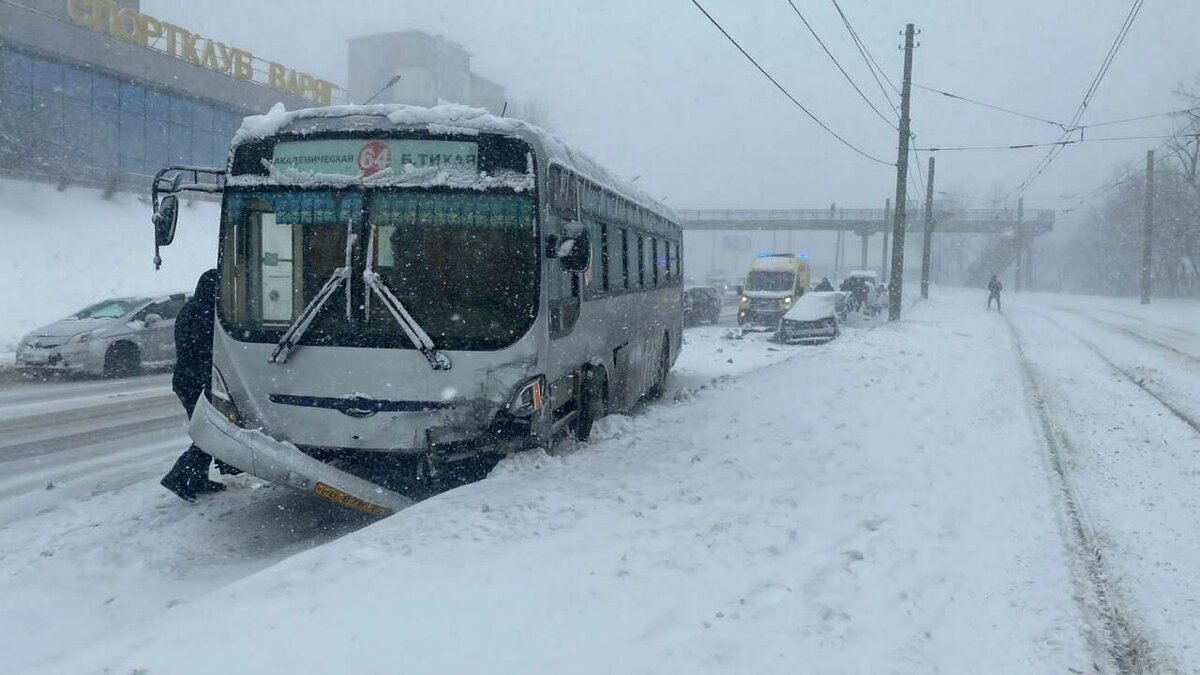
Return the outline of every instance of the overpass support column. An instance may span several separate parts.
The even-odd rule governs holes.
[[[860,270],[864,270],[868,269],[868,243],[870,234],[867,232],[859,233],[861,244],[861,249]]]
[[[1034,257],[1034,244],[1037,238],[1031,236],[1028,242],[1026,254],[1026,261],[1025,268],[1027,276],[1026,281],[1026,286],[1028,290],[1033,291],[1035,282]]]

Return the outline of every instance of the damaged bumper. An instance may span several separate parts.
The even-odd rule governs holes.
[[[385,517],[412,504],[410,499],[309,456],[290,443],[273,438],[259,431],[236,426],[223,417],[205,398],[200,397],[189,425],[189,433],[195,444],[212,456],[269,482],[316,495],[346,507],[379,517]]]

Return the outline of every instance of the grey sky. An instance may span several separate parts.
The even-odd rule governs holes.
[[[894,171],[858,157],[819,129],[757,73],[687,0],[612,0],[600,3],[562,0],[450,1],[209,0],[204,3],[144,0],[143,11],[340,83],[345,83],[345,39],[367,33],[414,28],[439,33],[464,45],[474,56],[474,70],[505,85],[513,98],[535,98],[550,110],[557,132],[627,178],[641,174],[639,184],[675,207],[878,206],[893,192]],[[876,57],[898,85],[901,71],[900,30],[910,20],[922,31],[915,58],[914,81],[1053,119],[1069,120],[1129,9],[1132,0],[892,0],[841,0],[841,4]],[[896,136],[849,88],[783,0],[701,0],[708,10],[802,102],[850,141],[873,154],[894,162]],[[1200,71],[1200,44],[1189,27],[1200,25],[1200,3],[1181,0],[1149,0],[1083,120],[1095,122],[1182,107],[1170,91]],[[914,95],[913,126],[920,145],[1000,144],[1057,140],[1059,131],[1049,126],[918,92]],[[1056,196],[1089,190],[1110,179],[1121,162],[1138,162],[1157,140],[1070,146],[1027,194],[1028,206],[1060,208],[1075,205]],[[1045,150],[942,154],[938,158],[939,187],[968,192],[985,206],[995,184],[1017,185]],[[794,0],[845,67],[882,110],[888,109],[828,0]],[[1091,136],[1158,134],[1168,127],[1165,118],[1093,130]]]

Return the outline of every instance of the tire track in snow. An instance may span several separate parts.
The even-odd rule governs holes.
[[[1024,351],[1019,333],[1009,316],[1002,315],[1009,329],[1018,358],[1022,378],[1029,403],[1035,414],[1045,443],[1045,456],[1052,470],[1052,479],[1062,501],[1062,517],[1068,539],[1066,543],[1072,560],[1072,572],[1082,610],[1090,625],[1103,625],[1103,631],[1089,631],[1085,638],[1098,658],[1111,664],[1108,668],[1095,667],[1098,672],[1108,672],[1113,669],[1122,675],[1162,672],[1157,656],[1151,651],[1150,644],[1124,610],[1115,590],[1108,584],[1109,574],[1093,526],[1074,486],[1063,458],[1065,454],[1077,452],[1056,423],[1039,377]]]
[[[1162,394],[1147,386],[1145,377],[1141,377],[1112,361],[1093,343],[1077,333],[1067,328],[1050,316],[1035,311],[1035,314],[1052,324],[1078,341],[1107,365],[1154,399],[1177,418],[1200,434],[1200,422]],[[1150,344],[1200,363],[1200,359],[1191,356],[1126,329],[1093,318],[1079,313],[1079,316],[1113,328]]]
[[[1128,327],[1108,322],[1076,310],[1064,308],[1056,308],[1062,311],[1084,318],[1092,322],[1118,332],[1192,362],[1200,364],[1200,357],[1191,354],[1150,336],[1136,331]],[[1130,318],[1138,319],[1131,316]]]

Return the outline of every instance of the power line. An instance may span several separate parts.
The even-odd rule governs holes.
[[[1149,114],[1109,121],[1083,125],[1079,128],[1091,128],[1107,126],[1160,117],[1175,116],[1184,114],[1200,112],[1200,108],[1187,108],[1178,110]]]
[[[1133,4],[1124,21],[1099,70],[1085,94],[1068,127],[1075,128],[1078,124],[1099,87],[1109,67],[1115,58],[1141,8],[1144,0],[1134,0]],[[1041,176],[1062,151],[1065,145],[1054,145],[1047,153],[1034,167],[1030,174],[1011,192],[1004,199],[1009,199],[1014,195],[1022,192]],[[1060,137],[1060,141],[1066,140],[1072,129],[1067,129]]]
[[[875,113],[881,119],[893,129],[897,129],[897,125],[894,123],[878,110],[874,104],[865,94],[845,70],[837,59],[831,52],[800,11],[792,0],[786,0],[797,16],[846,80],[854,89],[863,100]]]
[[[947,97],[1025,118],[1055,126],[1066,132],[1120,124],[1148,119],[1200,112],[1200,108],[1188,108],[1148,114],[1108,121],[1070,126],[1064,123],[1021,112],[924,85],[913,83],[911,86]]]
[[[1175,137],[1168,135],[1146,135],[1144,136],[1132,136],[1085,138],[1047,142],[1026,143],[1003,145],[969,146],[956,146],[928,147],[923,149],[930,152],[973,151],[1006,150],[1013,150],[1046,147],[1058,147],[1085,143],[1142,140],[1154,140]]]
[[[856,32],[848,18],[838,4],[837,0],[832,0],[833,4],[865,63],[873,78],[893,110],[898,115],[898,110],[889,93],[880,80],[880,75],[899,96],[900,91],[891,81],[883,70],[878,64]]]
[[[1108,53],[1104,62],[1094,78],[1077,111],[1072,120],[1072,126],[1077,126],[1082,117],[1120,49],[1145,0],[1135,0],[1119,33]]]
[[[803,112],[823,129],[844,145],[865,158],[885,166],[894,166],[894,164],[875,157],[856,147],[834,131],[805,107],[756,61],[700,4],[697,0],[690,0],[704,15],[756,68],[765,77]]]
[[[1068,129],[1067,125],[1055,121],[992,104],[977,100],[971,98],[919,84],[913,83],[912,86],[921,89],[942,95],[942,96],[973,104],[1014,115],[1055,126],[1065,131]]]

